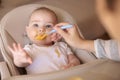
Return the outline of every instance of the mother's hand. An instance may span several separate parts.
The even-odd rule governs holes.
[[[54,29],[58,31],[56,32],[59,33],[65,40],[70,46],[74,47],[79,48],[80,42],[83,40],[80,35],[77,29],[77,25],[73,25],[73,26],[74,27],[63,30],[60,28],[61,26],[68,25],[68,23],[60,23],[56,25],[55,25]]]

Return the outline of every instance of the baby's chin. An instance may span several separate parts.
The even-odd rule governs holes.
[[[32,42],[38,45],[45,46],[52,45],[53,43],[53,42],[49,40],[50,41],[46,40],[36,40]]]

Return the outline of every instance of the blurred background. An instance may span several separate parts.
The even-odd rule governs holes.
[[[99,20],[96,14],[95,7],[95,0],[1,0],[0,3],[1,4],[0,7],[0,19],[8,12],[16,7],[27,4],[35,3],[46,4],[54,6],[61,8],[65,10],[73,16],[73,17],[76,21],[83,35],[86,39],[94,39],[98,38],[107,39],[109,38],[105,30],[102,26],[102,25]]]

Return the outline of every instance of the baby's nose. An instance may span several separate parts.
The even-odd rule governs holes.
[[[41,33],[45,32],[47,30],[44,28],[40,28],[39,31]]]

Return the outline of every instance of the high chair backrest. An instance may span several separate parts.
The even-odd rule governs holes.
[[[17,75],[19,75],[20,74],[17,69],[14,65],[12,57],[12,55],[8,49],[8,45],[10,45],[11,46],[13,42],[18,43],[19,43],[23,46],[28,43],[29,43],[29,39],[26,38],[26,35],[25,28],[28,23],[29,17],[32,11],[36,9],[37,8],[42,7],[46,7],[52,10],[56,13],[58,17],[58,21],[61,22],[68,22],[72,24],[75,24],[75,22],[69,13],[66,12],[66,11],[59,8],[54,7],[46,5],[38,4],[28,4],[30,5],[26,5],[16,8],[5,15],[2,19],[0,23],[0,27],[1,39],[1,44],[0,42],[2,54],[4,59],[8,65],[10,71],[12,76]]]

